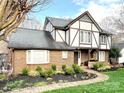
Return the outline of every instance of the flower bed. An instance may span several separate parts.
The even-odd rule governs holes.
[[[29,87],[34,86],[43,86],[54,83],[60,83],[71,82],[84,80],[96,78],[97,76],[97,75],[90,73],[84,72],[79,66],[75,65],[74,65],[71,67],[66,67],[64,64],[62,67],[63,70],[61,72],[57,72],[55,66],[52,66],[52,69],[44,70],[41,68],[39,67],[35,70],[40,73],[39,74],[33,71],[34,72],[29,73],[28,70],[29,69],[24,68],[24,69],[20,75],[14,76],[9,80],[4,80],[0,81],[0,90],[5,91],[10,91],[14,89],[21,88]]]

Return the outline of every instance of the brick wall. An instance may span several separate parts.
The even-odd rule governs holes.
[[[67,66],[71,66],[74,62],[74,52],[72,51],[68,51],[68,58],[67,59],[63,59],[62,56],[62,51],[52,51],[48,52],[51,53],[49,55],[50,63],[46,64],[29,64],[31,65],[27,64],[26,63],[26,50],[14,50],[13,55],[13,63],[12,61],[13,65],[14,73],[15,74],[21,73],[22,69],[26,67],[28,67],[30,71],[31,70],[35,70],[37,66],[40,66],[44,68],[50,68],[51,66],[51,64],[56,64],[57,68],[57,70],[61,70],[61,68],[62,64],[66,64]]]
[[[109,64],[109,51],[105,51],[105,63],[108,64]]]

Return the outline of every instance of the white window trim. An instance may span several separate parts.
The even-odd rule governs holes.
[[[108,38],[104,35],[101,35],[100,38],[101,44],[106,44],[106,38]]]
[[[68,51],[62,51],[62,57],[63,59],[67,59],[68,57]]]
[[[80,43],[86,43],[86,44],[91,44],[92,41],[91,40],[93,39],[91,39],[91,32],[90,31],[86,31],[85,30],[83,31],[83,30],[80,30]],[[84,34],[84,33],[87,33],[87,35],[90,33],[90,37],[89,36],[85,36],[86,34]],[[85,37],[89,37],[89,38],[87,38],[88,40],[85,41],[84,39],[86,39]],[[81,33],[83,33],[83,37],[82,36]],[[82,41],[82,37],[84,41]],[[90,39],[90,42],[89,42],[89,39]]]
[[[47,50],[39,50],[40,51],[46,51],[47,53],[47,62],[35,62],[33,58],[34,58],[33,55],[34,57],[34,53],[32,53],[36,50],[28,50],[26,52],[26,63],[29,64],[48,64],[50,59],[49,56],[49,51]],[[31,58],[30,60],[32,61],[29,61],[29,56],[28,51],[29,51],[31,52],[30,57],[31,55],[30,59]],[[38,50],[37,50],[37,51],[38,51]]]

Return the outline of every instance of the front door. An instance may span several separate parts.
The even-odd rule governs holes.
[[[74,52],[74,64],[78,64],[78,52]]]
[[[79,65],[80,67],[81,63],[81,51],[77,51],[75,52],[74,53],[74,63]]]

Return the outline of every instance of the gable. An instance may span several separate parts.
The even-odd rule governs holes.
[[[88,22],[92,22],[92,20],[86,15],[84,15],[81,19],[80,17],[80,21]]]
[[[89,30],[97,31],[101,31],[101,28],[100,27],[90,14],[87,10],[86,12],[85,12],[75,19],[69,24],[70,27],[75,28],[75,24],[76,26],[79,21],[79,25],[81,26],[78,26],[82,29]],[[78,27],[77,25],[76,29]]]

